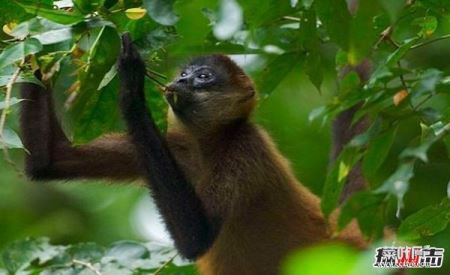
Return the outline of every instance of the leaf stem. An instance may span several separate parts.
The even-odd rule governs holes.
[[[73,259],[72,262],[75,266],[77,264],[85,267],[90,270],[97,275],[102,275],[102,273],[91,264],[92,263],[81,261],[82,260]]]
[[[153,273],[153,275],[157,275],[166,267],[171,263],[172,263],[176,256],[178,256],[178,253],[177,253],[173,256],[161,266]]]
[[[442,40],[448,39],[450,38],[450,34],[448,34],[440,37],[422,42],[412,46],[411,47],[410,49],[414,49],[433,43]]]

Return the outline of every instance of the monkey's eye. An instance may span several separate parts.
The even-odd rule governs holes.
[[[186,77],[187,75],[187,73],[185,72],[183,72],[179,75],[182,77]]]
[[[210,77],[208,76],[210,75],[203,73],[199,75],[198,74],[198,78],[202,79],[206,79]]]

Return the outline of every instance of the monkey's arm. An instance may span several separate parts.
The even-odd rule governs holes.
[[[189,259],[195,259],[204,253],[212,245],[218,230],[218,225],[207,218],[201,202],[197,196],[193,187],[186,179],[184,173],[180,170],[165,141],[161,136],[153,120],[150,112],[145,108],[144,83],[145,65],[133,45],[129,36],[125,34],[122,39],[122,51],[119,61],[119,75],[121,82],[121,110],[138,153],[138,157],[145,175],[148,180],[155,201],[162,215],[168,230],[175,242],[177,248],[181,255]]]
[[[51,91],[35,84],[27,83],[21,86],[21,95],[24,100],[21,105],[21,129],[24,146],[29,152],[25,158],[25,166],[26,174],[33,180],[50,180],[84,178],[134,179],[139,176],[138,166],[134,146],[126,135],[111,135],[100,138],[87,145],[73,146],[62,131],[54,112]]]

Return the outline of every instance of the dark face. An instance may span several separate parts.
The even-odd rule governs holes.
[[[211,55],[197,58],[183,68],[166,90],[165,95],[170,105],[176,116],[186,121],[197,125],[206,123],[226,121],[232,120],[248,114],[249,105],[253,106],[254,98],[255,93],[251,81],[237,65],[227,57],[222,55]]]
[[[205,97],[204,93],[221,92],[227,81],[227,75],[223,72],[218,71],[218,68],[213,68],[207,64],[193,64],[185,67],[168,87],[166,97],[169,103],[176,112],[181,113],[195,109],[196,103],[200,103],[201,99]]]

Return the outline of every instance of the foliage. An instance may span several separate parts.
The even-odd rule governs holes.
[[[357,10],[350,10],[345,0],[221,1],[103,0],[88,1],[16,0],[9,1],[0,7],[0,23],[3,27],[0,58],[0,86],[6,87],[19,82],[40,83],[31,72],[39,68],[43,73],[44,79],[55,87],[56,97],[64,108],[61,113],[76,143],[84,143],[104,133],[122,129],[116,105],[118,85],[115,63],[120,46],[120,33],[129,32],[145,57],[150,75],[163,81],[181,61],[192,55],[218,52],[253,59],[245,67],[253,76],[262,98],[268,97],[290,74],[300,77],[299,68],[326,99],[326,104],[311,111],[309,119],[325,126],[341,112],[357,106],[353,119],[354,125],[367,118],[370,124],[365,132],[353,138],[331,166],[323,183],[322,208],[327,216],[336,208],[345,182],[354,166],[361,163],[364,176],[370,184],[369,190],[355,194],[343,206],[339,221],[340,229],[355,217],[367,237],[375,240],[381,238],[383,227],[387,225],[398,229],[398,238],[420,243],[438,240],[450,220],[450,211],[446,184],[450,181],[450,137],[450,73],[448,43],[450,36],[450,3],[446,0],[396,0],[360,1]],[[14,111],[20,102],[13,90],[13,95],[0,95],[0,109],[7,124],[0,122],[0,139],[3,148],[22,148],[16,131]],[[147,80],[148,103],[161,129],[165,128],[165,104],[154,84]],[[365,62],[374,67],[367,81],[359,77],[354,68]],[[301,94],[303,87],[290,87],[296,94]],[[433,192],[434,196],[422,196],[427,191]],[[327,89],[336,92],[328,98]],[[450,247],[448,241],[437,243]],[[281,118],[276,124],[287,124]],[[338,82],[336,87],[327,82]],[[331,251],[329,258],[336,258]]]
[[[94,243],[81,243],[73,245],[64,246],[58,245],[51,245],[48,238],[28,239],[11,244],[3,253],[2,257],[6,270],[15,274],[126,274],[146,274],[150,273],[159,274],[171,274],[175,271],[185,274],[195,274],[195,270],[190,266],[175,258],[177,254],[172,247],[166,247],[153,243],[143,244],[131,241],[122,241],[115,243],[108,247],[103,247]]]

